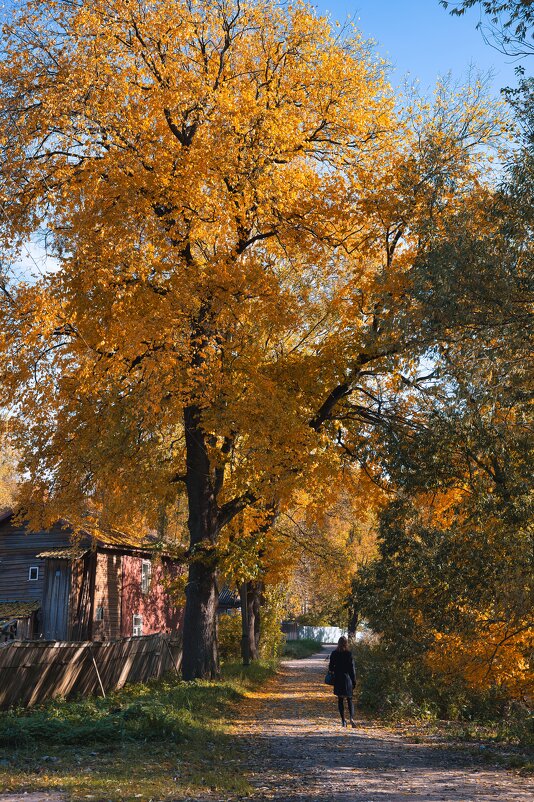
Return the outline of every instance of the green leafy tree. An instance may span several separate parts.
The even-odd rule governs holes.
[[[381,518],[378,560],[360,574],[354,590],[358,602],[387,643],[403,660],[426,657],[435,669],[457,671],[477,687],[499,683],[519,698],[529,693],[529,656],[534,628],[532,544],[533,538],[534,487],[530,467],[534,456],[532,407],[534,318],[531,307],[534,297],[532,162],[531,140],[526,137],[508,169],[506,180],[486,203],[478,237],[470,236],[462,213],[452,223],[447,236],[435,242],[418,265],[414,288],[426,312],[424,325],[429,333],[449,330],[449,337],[435,341],[432,357],[434,370],[426,382],[406,382],[411,414],[382,428],[383,437],[375,442],[395,497],[387,506]]]

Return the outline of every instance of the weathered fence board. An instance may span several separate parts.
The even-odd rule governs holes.
[[[167,635],[159,634],[99,642],[17,641],[5,645],[0,651],[0,710],[14,705],[31,706],[56,697],[68,698],[102,693],[102,686],[106,692],[120,688],[126,683],[143,682],[152,677],[158,677],[167,671],[179,668],[181,661],[181,643]]]

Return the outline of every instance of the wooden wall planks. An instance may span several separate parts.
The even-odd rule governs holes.
[[[0,708],[5,709],[15,705],[30,707],[56,697],[85,696],[102,693],[93,657],[106,692],[119,688],[127,683],[142,682],[179,667],[181,662],[181,642],[161,634],[131,638],[126,638],[101,642],[15,641],[0,648]]]

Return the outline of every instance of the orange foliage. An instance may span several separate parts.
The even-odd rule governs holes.
[[[495,686],[503,688],[511,698],[530,700],[534,699],[534,673],[532,669],[532,653],[534,646],[534,631],[527,621],[522,626],[490,621],[485,621],[479,614],[477,630],[473,635],[434,633],[435,644],[426,656],[427,663],[433,671],[452,676],[462,676],[470,686],[478,690],[485,690]]]

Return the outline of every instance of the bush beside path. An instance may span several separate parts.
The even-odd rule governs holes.
[[[280,674],[249,696],[234,727],[235,738],[245,744],[250,780],[256,791],[250,799],[280,802],[452,802],[532,802],[534,791],[533,780],[499,766],[485,763],[483,755],[474,753],[472,746],[449,745],[434,734],[416,744],[399,731],[357,717],[357,729],[342,729],[337,709],[337,701],[330,688],[323,683],[329,649],[308,658],[283,662]]]

